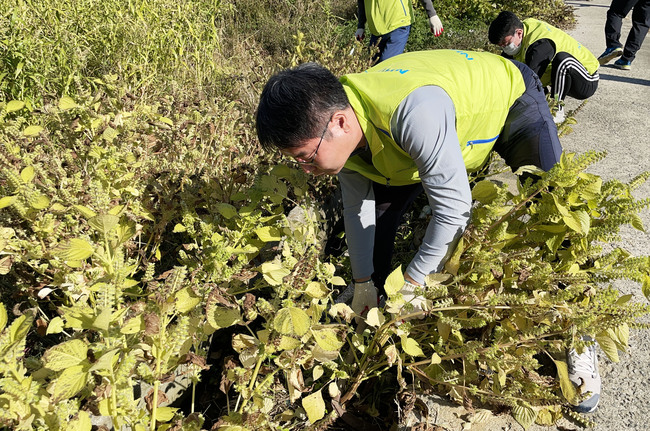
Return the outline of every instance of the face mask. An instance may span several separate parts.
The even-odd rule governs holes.
[[[522,45],[516,46],[514,42],[511,42],[511,43],[501,48],[506,55],[512,56],[516,55],[519,51]]]

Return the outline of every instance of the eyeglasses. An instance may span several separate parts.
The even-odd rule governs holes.
[[[316,149],[311,157],[303,159],[304,158],[294,158],[294,159],[298,164],[303,165],[312,165],[316,157],[321,144],[322,144],[324,137],[325,134],[328,129],[329,124],[334,116],[330,116],[321,135],[321,137]]]

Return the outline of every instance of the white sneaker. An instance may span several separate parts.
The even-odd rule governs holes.
[[[569,379],[576,385],[581,388],[581,393],[591,392],[591,396],[573,408],[574,410],[581,413],[590,413],[595,411],[598,405],[601,391],[601,379],[598,369],[598,363],[596,351],[596,343],[594,339],[588,336],[583,336],[583,340],[591,343],[585,345],[583,353],[579,354],[573,349],[567,353],[567,360]]]

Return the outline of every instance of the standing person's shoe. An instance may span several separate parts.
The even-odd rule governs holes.
[[[598,363],[596,351],[596,342],[590,337],[584,336],[583,341],[591,341],[591,344],[585,345],[583,353],[579,354],[573,349],[567,353],[567,362],[569,378],[572,382],[580,388],[582,393],[590,392],[591,396],[573,408],[574,410],[581,413],[590,413],[595,411],[598,405],[601,391],[601,379],[598,369]]]
[[[604,65],[615,58],[620,57],[623,53],[623,49],[619,47],[610,47],[605,50],[598,58],[600,65]]]
[[[622,59],[618,59],[614,64],[614,66],[620,69],[625,70],[630,70],[631,68],[631,61],[625,60],[621,58]]]

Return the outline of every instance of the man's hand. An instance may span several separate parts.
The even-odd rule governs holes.
[[[372,280],[368,280],[367,282],[355,283],[354,294],[351,305],[352,310],[358,315],[362,317],[365,317],[370,309],[378,306],[378,299],[377,290]],[[355,319],[359,323],[363,320],[359,317]]]
[[[356,40],[361,41],[363,40],[365,36],[365,32],[363,28],[358,28],[355,33],[355,36]]]
[[[437,15],[435,15],[431,17],[430,16],[429,20],[431,32],[437,37],[442,34],[444,29],[441,21]]]

